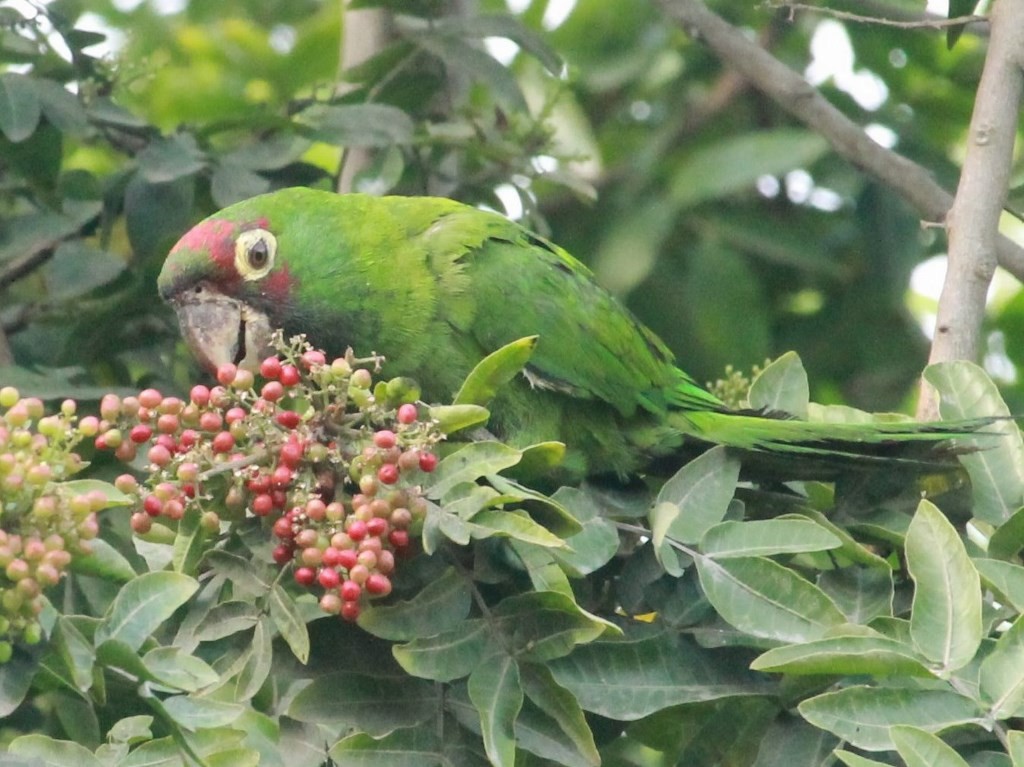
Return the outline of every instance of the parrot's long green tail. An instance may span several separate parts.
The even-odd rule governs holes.
[[[848,423],[813,422],[742,413],[703,411],[675,411],[669,417],[671,424],[686,436],[701,441],[753,452],[774,455],[803,455],[809,458],[841,464],[845,468],[897,465],[931,471],[944,465],[955,465],[955,456],[965,450],[979,449],[976,445],[958,447],[952,440],[979,436],[978,431],[1000,418],[980,418],[941,422],[894,422]]]

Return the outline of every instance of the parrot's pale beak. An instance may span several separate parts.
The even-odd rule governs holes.
[[[231,363],[252,371],[257,370],[261,361],[271,352],[270,344],[272,331],[267,315],[234,298],[227,296],[204,283],[200,284],[173,297],[170,302],[177,315],[182,334],[191,351],[205,368],[214,373],[220,365]]]

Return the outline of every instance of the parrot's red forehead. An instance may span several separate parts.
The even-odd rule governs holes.
[[[172,250],[171,254],[179,252],[205,253],[216,266],[222,277],[226,279],[237,278],[235,263],[235,238],[240,231],[256,228],[267,228],[269,223],[264,217],[240,226],[234,222],[222,219],[208,219],[198,224],[181,237]]]

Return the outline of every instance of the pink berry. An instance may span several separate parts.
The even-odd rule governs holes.
[[[217,367],[216,374],[216,378],[219,383],[225,386],[230,386],[236,377],[237,371],[237,367],[231,363],[225,363]]]
[[[158,407],[163,400],[162,394],[156,389],[149,388],[142,391],[138,394],[138,399],[141,406],[148,409],[154,409]]]
[[[415,422],[418,417],[418,412],[416,406],[410,403],[406,403],[399,407],[397,413],[397,419],[400,423],[408,425]]]
[[[301,421],[301,417],[298,412],[285,410],[280,412],[276,416],[277,423],[287,429],[293,429],[297,427]]]
[[[386,576],[379,573],[371,573],[365,584],[366,591],[375,596],[383,596],[391,593],[392,585],[390,579]]]
[[[292,365],[283,365],[279,377],[280,382],[286,387],[294,386],[300,382],[301,376],[297,368]]]
[[[337,571],[331,568],[323,568],[319,571],[318,578],[320,585],[326,589],[333,589],[337,587],[341,581],[341,579]]]
[[[260,375],[269,380],[274,380],[279,377],[282,369],[282,365],[280,361],[277,357],[268,357],[260,364]]]
[[[393,447],[396,443],[396,436],[394,432],[389,430],[378,430],[373,436],[373,441],[376,446],[384,449]]]
[[[231,433],[226,431],[221,431],[216,434],[211,442],[211,445],[215,453],[228,453],[234,448],[235,440]]]
[[[282,398],[284,394],[284,387],[279,381],[273,380],[266,383],[261,390],[261,397],[269,402],[275,402]]]
[[[190,401],[199,407],[204,407],[210,402],[210,389],[203,385],[194,385],[190,391]]]
[[[149,440],[152,436],[153,432],[152,428],[144,424],[138,424],[133,426],[129,432],[129,439],[136,444],[140,444]]]
[[[294,575],[295,581],[301,585],[308,586],[312,585],[316,580],[316,571],[309,567],[300,567],[295,570]]]
[[[386,484],[394,484],[398,481],[400,472],[396,464],[387,463],[380,466],[377,473],[377,477],[380,482]]]

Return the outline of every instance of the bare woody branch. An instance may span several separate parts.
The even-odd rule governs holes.
[[[838,154],[898,193],[928,222],[942,222],[953,203],[953,196],[934,180],[928,170],[875,142],[855,123],[844,115],[802,77],[711,11],[698,0],[656,0],[664,12],[715,52],[723,62],[740,73],[788,112],[826,138]],[[1024,280],[1024,249],[1004,236],[997,236],[995,247],[998,263],[1018,278]]]
[[[997,264],[1002,262],[997,254],[999,220],[1006,201],[1024,81],[1024,4],[1021,0],[1008,0],[994,4],[990,40],[971,120],[965,157],[955,200],[946,218],[949,246],[949,264],[938,308],[936,332],[930,362],[978,358],[981,342],[981,331],[987,292]]]
[[[923,18],[911,19],[899,19],[880,16],[872,16],[854,13],[846,11],[796,2],[775,2],[771,0],[765,4],[770,8],[789,10],[792,13],[798,11],[813,12],[844,21],[905,29],[938,29],[975,23],[984,23],[988,21],[987,17],[979,15],[970,15],[948,18],[929,15]]]

